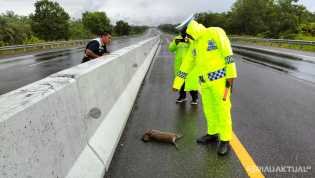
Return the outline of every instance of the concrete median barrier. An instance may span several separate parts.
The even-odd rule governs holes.
[[[103,177],[108,167],[137,95],[139,89],[159,44],[159,37],[153,37],[103,57],[54,74],[44,79],[1,96],[0,103],[0,177],[21,177],[46,178],[53,177],[84,178]]]

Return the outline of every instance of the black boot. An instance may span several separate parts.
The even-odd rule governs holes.
[[[202,144],[209,144],[209,143],[218,141],[218,135],[216,134],[212,135],[206,134],[208,135],[205,135],[197,139],[197,143]]]
[[[222,156],[227,155],[229,153],[230,149],[229,141],[220,141],[219,145],[218,146],[217,153]]]
[[[186,97],[180,97],[176,99],[176,103],[182,103],[188,100],[187,99]]]
[[[191,101],[191,105],[198,105],[198,99],[194,99]]]
[[[176,103],[182,103],[186,101],[187,100],[186,97],[186,91],[184,90],[185,88],[185,83],[184,83],[181,88],[179,92],[179,96],[177,100],[176,98]]]
[[[190,92],[192,98],[191,105],[197,105],[198,103],[198,91],[190,91]]]

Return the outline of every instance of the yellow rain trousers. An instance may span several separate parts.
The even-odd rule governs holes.
[[[197,23],[196,21],[192,20],[187,27],[186,33],[190,35],[193,39],[193,42],[190,46],[189,51],[185,57],[183,62],[173,84],[173,88],[179,89],[187,76],[194,67],[200,77],[201,93],[203,109],[207,123],[207,131],[209,135],[219,134],[220,140],[223,141],[229,141],[232,137],[232,128],[231,113],[230,90],[226,101],[223,101],[223,97],[227,79],[233,79],[237,77],[237,73],[235,63],[232,56],[233,54],[230,42],[223,29],[216,27],[205,28],[203,25]]]

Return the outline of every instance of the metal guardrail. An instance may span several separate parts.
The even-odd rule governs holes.
[[[50,42],[43,43],[31,44],[22,45],[6,46],[0,47],[0,52],[7,51],[12,51],[21,50],[25,51],[28,49],[46,49],[60,47],[65,47],[69,45],[74,46],[78,46],[82,45],[82,46],[87,44],[89,40],[74,40],[70,41],[66,41]]]
[[[237,37],[230,37],[231,41],[239,41],[252,42],[256,43],[258,42],[262,42],[274,44],[278,44],[280,47],[282,44],[295,45],[299,45],[302,49],[305,46],[315,46],[315,41],[311,41],[295,40],[281,39],[277,39],[259,38],[255,38]]]

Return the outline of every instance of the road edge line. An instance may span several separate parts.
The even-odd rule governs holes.
[[[247,151],[234,132],[233,132],[232,136],[232,140],[230,142],[231,147],[241,163],[247,174],[250,178],[265,178],[261,171],[256,164],[253,159]]]

